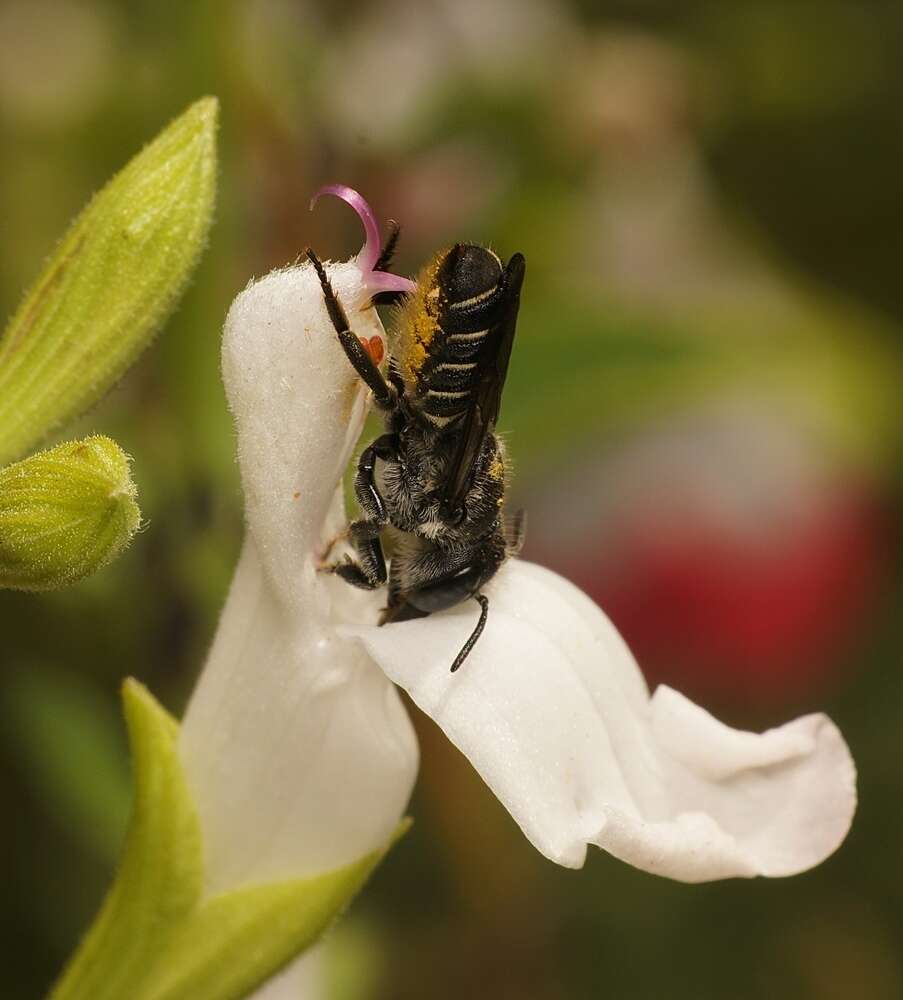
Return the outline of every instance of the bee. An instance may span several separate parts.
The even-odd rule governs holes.
[[[508,557],[517,553],[524,542],[524,511],[509,520],[504,513],[506,456],[495,431],[515,330],[525,266],[523,255],[514,254],[505,266],[493,250],[461,242],[435,256],[421,271],[413,294],[383,293],[376,300],[401,299],[397,328],[385,378],[353,330],[314,251],[306,253],[318,274],[329,316],[347,358],[372,393],[374,403],[384,417],[386,431],[362,451],[353,486],[362,516],[348,525],[347,536],[355,555],[321,567],[357,587],[372,590],[388,584],[388,602],[379,624],[423,617],[473,599],[481,606],[479,621],[451,665],[452,673],[461,666],[486,626],[489,601],[481,591]],[[397,238],[397,228],[377,267],[384,270]],[[389,535],[392,555],[388,572],[382,542]]]

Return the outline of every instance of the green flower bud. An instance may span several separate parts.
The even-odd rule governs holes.
[[[100,435],[65,443],[0,470],[0,587],[33,591],[48,590],[74,582],[104,566],[126,546],[140,523],[140,513],[134,499],[136,491],[129,475],[129,460],[115,442]]]
[[[174,306],[191,273],[205,242],[214,205],[216,170],[215,134],[218,104],[214,97],[197,101],[133,159],[96,195],[70,228],[0,338],[0,465],[19,457],[52,430],[82,411],[106,392],[146,346]]]

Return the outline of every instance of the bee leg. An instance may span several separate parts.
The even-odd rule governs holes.
[[[505,525],[505,531],[506,553],[509,556],[516,556],[521,550],[525,541],[526,519],[526,512],[523,508],[516,511],[516,512],[511,522]]]
[[[369,520],[384,524],[388,519],[384,501],[375,483],[375,464],[377,459],[390,460],[397,456],[398,438],[393,434],[384,434],[379,437],[361,453],[354,482],[355,495],[361,508]]]
[[[313,265],[320,281],[328,314],[343,350],[360,377],[373,393],[374,402],[381,410],[394,410],[397,403],[397,391],[387,383],[379,369],[356,335],[350,330],[348,320],[343,307],[334,292],[322,264],[312,250],[308,249],[307,256]]]
[[[332,565],[324,566],[322,570],[336,574],[350,584],[362,589],[373,590],[385,584],[387,580],[387,573],[385,561],[379,537],[381,526],[378,522],[367,520],[361,520],[350,523],[348,530],[349,539],[358,557],[358,562],[348,557]]]
[[[390,220],[388,224],[390,232],[385,242],[382,250],[376,262],[373,266],[373,270],[378,271],[387,271],[396,250],[401,231],[400,225],[395,220]]]
[[[360,455],[354,484],[356,497],[365,517],[350,524],[343,535],[348,538],[358,557],[356,562],[348,557],[336,563],[321,565],[321,570],[334,573],[353,585],[365,589],[375,589],[387,582],[387,570],[379,536],[388,519],[385,503],[375,483],[375,467],[377,459],[390,460],[397,455],[398,440],[395,434],[384,434],[371,443]]]

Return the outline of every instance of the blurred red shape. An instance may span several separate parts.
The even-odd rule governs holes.
[[[792,531],[753,539],[728,532],[722,524],[678,522],[648,533],[643,522],[627,527],[620,536],[615,563],[591,538],[578,550],[551,554],[550,564],[570,578],[606,610],[638,658],[650,683],[668,683],[693,696],[772,703],[805,698],[837,675],[838,662],[861,641],[883,576],[884,523],[873,500],[859,492],[836,496]]]

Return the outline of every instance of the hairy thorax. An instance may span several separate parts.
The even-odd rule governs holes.
[[[386,506],[390,525],[399,532],[409,533],[439,549],[449,551],[468,549],[497,530],[501,520],[505,472],[504,456],[501,444],[492,434],[488,437],[476,465],[473,481],[459,512],[443,512],[437,494],[456,444],[454,434],[438,434],[431,428],[425,428],[412,423],[401,433],[397,459],[378,462],[376,470],[376,480]]]

